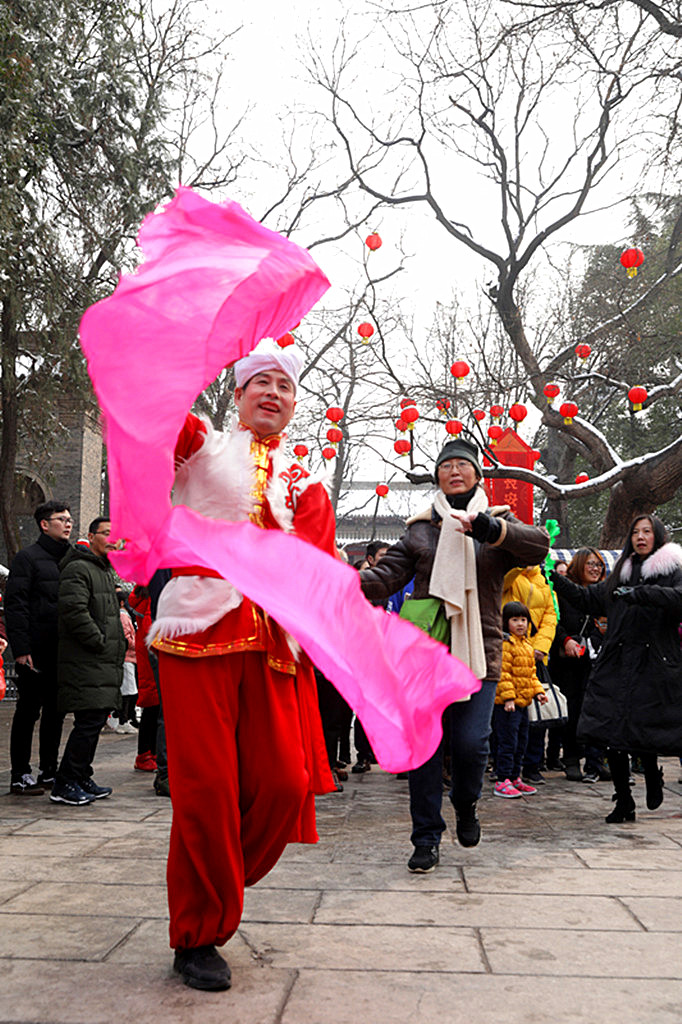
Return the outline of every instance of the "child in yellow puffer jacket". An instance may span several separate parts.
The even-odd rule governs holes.
[[[537,677],[534,649],[527,637],[530,620],[529,609],[519,601],[510,601],[503,606],[503,625],[505,632],[501,677],[497,687],[493,717],[493,726],[496,742],[496,781],[493,794],[505,798],[514,798],[537,792],[536,788],[521,781],[521,768],[528,740],[529,726],[527,707],[536,695],[541,703],[548,701],[544,689]]]

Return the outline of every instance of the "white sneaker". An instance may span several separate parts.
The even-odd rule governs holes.
[[[108,729],[114,732],[118,730],[119,724],[118,718],[110,714],[105,724]]]
[[[137,730],[128,722],[123,724],[119,724],[115,730],[116,734],[137,735]]]

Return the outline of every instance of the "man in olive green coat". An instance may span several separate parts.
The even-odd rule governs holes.
[[[107,554],[114,547],[110,540],[111,527],[109,519],[98,517],[90,524],[88,536],[89,550],[73,547],[61,562],[58,601],[59,650],[58,657],[58,704],[61,711],[74,713],[74,725],[66,745],[50,797],[53,802],[79,806],[110,795],[112,788],[99,786],[92,779],[92,765],[100,732],[111,710],[119,705],[126,642],[121,623],[113,573]]]

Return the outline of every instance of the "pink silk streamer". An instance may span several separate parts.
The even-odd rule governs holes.
[[[287,629],[360,716],[379,761],[390,772],[421,766],[435,750],[441,737],[441,713],[447,705],[476,691],[481,684],[461,662],[409,623],[372,606],[362,597],[357,572],[297,537],[278,531],[262,531],[250,523],[213,520],[183,506],[171,506],[175,444],[187,412],[199,393],[228,365],[251,350],[262,337],[280,337],[302,318],[330,284],[306,251],[251,219],[236,203],[213,204],[182,187],[164,211],[146,217],[138,238],[146,260],[135,273],[122,277],[113,295],[88,309],[81,322],[81,341],[105,423],[113,534],[127,538],[125,551],[111,554],[118,572],[128,580],[147,581],[157,568],[200,565],[216,570]]]

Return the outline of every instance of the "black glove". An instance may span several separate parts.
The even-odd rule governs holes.
[[[471,534],[474,540],[480,543],[493,543],[498,540],[502,530],[501,522],[485,513],[480,512],[473,521],[471,525]]]
[[[620,586],[614,590],[613,595],[615,599],[624,601],[629,604],[633,604],[636,603],[635,590],[633,587],[625,586]]]

